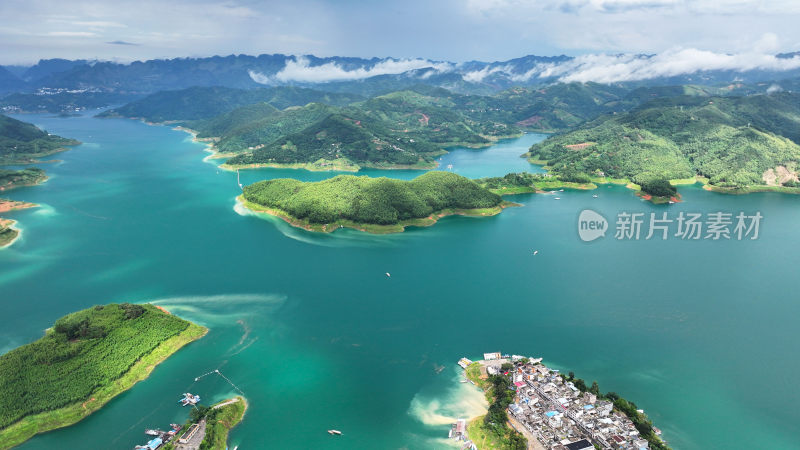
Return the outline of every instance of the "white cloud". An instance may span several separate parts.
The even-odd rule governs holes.
[[[479,70],[468,72],[462,75],[463,79],[468,82],[479,83],[483,81],[486,77],[492,74],[501,72],[506,73],[510,73],[510,68],[503,66],[487,66]]]
[[[777,93],[778,92],[782,92],[783,90],[783,88],[782,87],[778,85],[773,83],[766,91],[767,94]]]
[[[511,80],[517,82],[527,82],[533,79],[550,79],[555,78],[563,82],[591,82],[607,83],[643,80],[693,74],[704,71],[725,70],[740,72],[755,70],[784,71],[800,69],[800,56],[789,58],[778,58],[772,54],[755,51],[732,54],[720,53],[692,48],[676,48],[652,56],[637,54],[592,54],[582,55],[564,62],[539,64],[524,73],[516,73],[507,66],[486,67],[480,70],[466,73],[461,77],[467,82],[480,82],[491,74],[502,73]],[[756,47],[757,49],[774,48],[774,36],[766,35]]]
[[[52,32],[47,33],[48,36],[65,37],[90,37],[97,36],[97,34],[92,32],[72,31],[56,31]]]
[[[366,79],[373,76],[391,74],[400,74],[413,70],[429,68],[439,72],[445,72],[453,69],[453,65],[449,63],[436,62],[424,59],[386,59],[370,67],[361,67],[348,70],[337,63],[331,62],[316,66],[312,66],[308,58],[301,56],[297,56],[285,62],[285,67],[273,76],[268,76],[258,72],[250,71],[250,77],[258,83],[264,84],[292,82],[325,83],[323,82]],[[430,72],[425,74],[430,77]]]
[[[753,70],[785,71],[800,68],[800,57],[785,59],[778,58],[771,54],[757,53],[724,54],[690,48],[670,50],[650,57],[638,55],[583,55],[563,64],[547,66],[541,73],[539,77],[559,76],[561,81],[567,82],[576,81],[583,82],[592,81],[604,83],[641,80],[691,74],[703,71],[724,70],[743,72]]]

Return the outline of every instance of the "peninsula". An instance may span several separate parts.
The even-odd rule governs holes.
[[[440,218],[449,215],[488,216],[496,215],[504,208],[515,204],[503,201],[500,196],[491,192],[465,177],[450,172],[432,171],[409,181],[362,176],[342,175],[318,182],[303,182],[293,179],[278,179],[263,181],[244,187],[244,192],[240,199],[248,209],[279,217],[292,225],[312,231],[329,232],[346,227],[377,234],[401,232],[408,226],[431,226]]]
[[[655,450],[670,450],[661,437],[661,432],[636,405],[613,392],[602,393],[596,381],[589,386],[571,372],[565,375],[542,364],[542,358],[531,358],[518,355],[502,355],[498,352],[483,353],[483,359],[475,362],[463,357],[458,363],[465,371],[464,377],[484,391],[490,404],[487,415],[472,420],[462,433],[451,433],[451,438],[462,441],[469,441],[481,448],[534,449],[584,449],[649,448]]]
[[[0,169],[0,192],[10,190],[18,187],[38,185],[46,181],[47,177],[44,170],[37,168],[27,168],[22,170],[12,170]]]
[[[70,146],[79,145],[79,141],[73,140],[50,134],[29,123],[17,120],[7,116],[0,114],[0,165],[23,164],[38,163],[40,158],[59,152],[68,150]]]
[[[0,217],[0,249],[9,246],[18,238],[20,231],[13,227],[16,222],[14,220],[6,219]],[[39,206],[35,204],[11,200],[0,198],[0,213],[16,210],[31,208]]]
[[[39,433],[74,424],[100,408],[113,398],[147,377],[155,366],[185,345],[203,336],[208,329],[179,318],[151,305],[122,303],[96,306],[59,318],[42,338],[0,356],[0,449],[12,448]]]

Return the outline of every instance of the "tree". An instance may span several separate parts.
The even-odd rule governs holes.
[[[203,405],[196,405],[190,412],[189,417],[191,422],[196,423],[198,422],[206,416],[210,409],[210,407]]]
[[[598,381],[593,381],[591,387],[589,388],[589,392],[597,396],[599,396],[600,395],[599,386],[597,382]]]

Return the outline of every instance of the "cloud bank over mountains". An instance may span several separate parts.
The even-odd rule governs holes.
[[[749,52],[729,54],[691,48],[676,48],[652,55],[632,54],[588,54],[556,61],[536,62],[527,65],[517,60],[488,63],[473,62],[460,64],[424,59],[383,59],[371,64],[359,66],[347,66],[338,62],[327,62],[315,65],[306,56],[295,56],[287,59],[283,68],[272,75],[252,70],[248,72],[253,81],[262,84],[306,83],[310,84],[343,81],[361,80],[380,75],[406,75],[427,78],[435,74],[458,74],[465,82],[474,83],[490,82],[498,77],[518,83],[553,82],[588,82],[609,83],[637,81],[692,75],[712,71],[746,72],[755,70],[774,72],[784,72],[800,68],[800,54],[781,57],[755,49]]]
[[[330,62],[314,66],[306,56],[296,56],[291,59],[287,60],[283,69],[271,76],[255,71],[249,71],[251,78],[255,81],[262,84],[278,84],[290,82],[311,83],[322,83],[336,81],[360,80],[380,75],[400,74],[419,69],[432,69],[437,72],[448,72],[453,70],[454,64],[446,62],[436,62],[424,59],[384,59],[369,67],[364,66],[348,69],[336,62]]]

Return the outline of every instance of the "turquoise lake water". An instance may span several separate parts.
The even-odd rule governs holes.
[[[8,192],[7,197],[43,204],[41,208],[4,214],[24,229],[22,239],[0,253],[0,299],[5,319],[0,331],[0,353],[35,339],[60,316],[92,305],[111,302],[153,302],[209,327],[210,333],[158,366],[152,375],[79,424],[33,438],[19,448],[130,448],[147,440],[142,430],[184,420],[189,412],[176,404],[181,392],[197,392],[207,404],[234,394],[233,388],[215,374],[195,382],[194,378],[217,368],[243,390],[251,404],[245,419],[231,434],[230,444],[244,450],[261,448],[408,449],[448,448],[447,431],[454,418],[479,413],[485,403],[471,385],[458,383],[457,358],[495,351],[544,357],[546,364],[567,370],[636,402],[653,420],[674,448],[796,448],[800,397],[794,383],[800,368],[796,269],[800,263],[800,197],[776,194],[726,195],[707,192],[695,186],[681,187],[684,203],[658,206],[643,202],[622,186],[602,186],[598,189],[511,197],[523,206],[489,218],[447,217],[432,227],[379,237],[345,229],[326,236],[292,228],[281,221],[249,215],[236,208],[236,174],[219,169],[185,133],[129,120],[20,116],[56,134],[79,139],[85,144],[55,157],[64,161],[44,166],[52,179],[42,185]],[[588,244],[577,238],[577,215],[588,207],[613,220],[619,212],[762,212],[759,240],[752,241],[613,240],[613,235]],[[528,135],[481,150],[457,149],[444,156],[440,166],[472,178],[523,170],[540,171],[518,156],[544,135]],[[319,180],[336,174],[271,169],[241,172],[243,184],[280,176]],[[364,171],[369,176],[415,177],[419,171]],[[345,433],[336,439],[325,432],[332,427]]]

